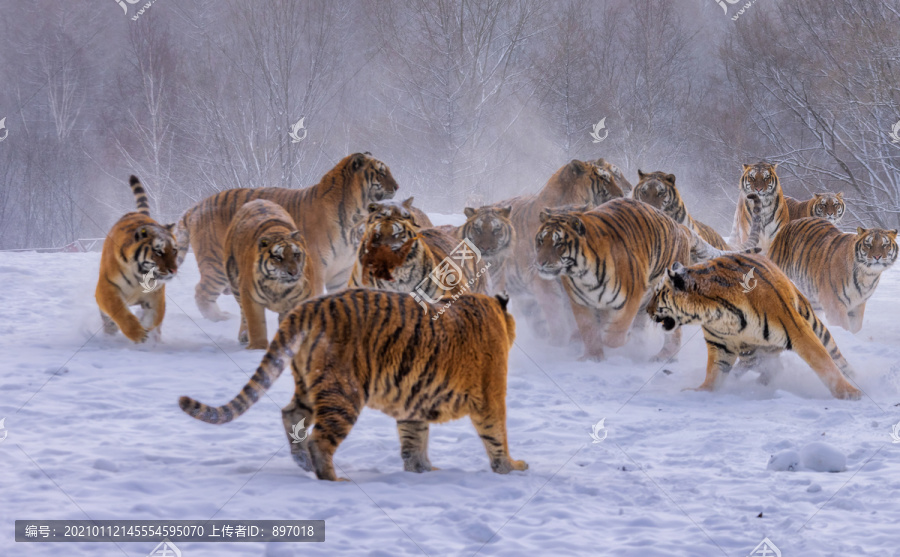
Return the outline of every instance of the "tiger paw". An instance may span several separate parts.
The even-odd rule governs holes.
[[[862,392],[849,384],[846,386],[842,386],[835,390],[834,396],[839,399],[846,400],[860,400]]]
[[[126,330],[123,329],[123,334],[130,340],[138,344],[143,343],[147,340],[148,336],[148,331],[139,326],[134,328],[130,328]]]
[[[246,348],[249,350],[264,350],[268,348],[268,344],[264,341],[255,341],[248,343]]]

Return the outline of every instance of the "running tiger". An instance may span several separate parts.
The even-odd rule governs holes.
[[[460,241],[468,239],[479,249],[484,260],[489,263],[491,269],[500,269],[512,252],[516,239],[515,230],[509,218],[511,211],[511,205],[504,206],[483,206],[479,208],[466,207],[463,212],[467,218],[466,222],[458,227],[447,225],[438,227],[438,229],[454,236]],[[490,291],[502,292],[506,290],[506,286],[503,280],[503,273],[497,272],[490,275],[491,280]]]
[[[816,193],[813,198],[802,202],[786,195],[784,198],[789,210],[789,217],[791,221],[807,217],[818,217],[823,218],[836,225],[841,222],[845,209],[845,204],[842,197],[842,192],[834,193]]]
[[[624,345],[636,318],[647,320],[642,311],[667,267],[676,262],[690,262],[692,239],[688,229],[647,204],[629,198],[613,200],[590,211],[544,210],[540,216],[542,224],[535,237],[537,271],[544,280],[560,278],[570,300],[585,347],[584,359],[603,360],[603,346],[616,347]],[[668,332],[663,348],[653,359],[669,359],[679,350],[681,341],[681,329]]]
[[[293,219],[307,244],[310,256],[319,265],[323,280],[330,289],[344,287],[353,263],[355,248],[351,241],[351,226],[355,217],[364,213],[369,203],[392,198],[398,187],[387,166],[367,153],[358,153],[345,157],[315,185],[305,189],[267,188],[252,189],[244,188],[226,190],[205,199],[188,210],[179,222],[176,234],[183,259],[189,242],[195,253],[201,276],[195,292],[195,299],[202,314],[208,319],[219,321],[227,318],[215,301],[226,289],[228,281],[224,266],[224,237],[234,215],[242,205],[255,199],[265,199],[280,204]]]
[[[683,325],[700,324],[707,344],[708,360],[705,380],[696,390],[712,391],[717,387],[721,374],[729,372],[737,359],[753,361],[761,357],[772,357],[784,350],[793,350],[808,363],[837,399],[860,399],[860,391],[847,381],[845,376],[852,376],[853,370],[842,355],[830,333],[815,314],[810,303],[790,280],[767,257],[750,254],[731,254],[689,267],[676,263],[666,273],[647,307],[647,312],[666,330],[673,330]],[[754,278],[747,280],[752,271]]]
[[[750,208],[747,203],[747,196],[753,192],[760,197],[760,204],[762,224],[759,246],[765,254],[776,235],[790,220],[788,209],[776,171],[777,165],[764,162],[760,162],[752,165],[743,165],[743,172],[740,182],[740,192],[730,239],[731,245],[743,245],[747,240],[752,224],[752,217]]]
[[[494,472],[503,474],[529,468],[524,461],[514,460],[509,455],[506,425],[507,358],[515,336],[515,322],[506,309],[506,296],[462,295],[437,323],[431,320],[408,294],[355,289],[328,295],[304,302],[286,316],[255,374],[237,396],[225,406],[211,407],[184,396],[179,399],[180,408],[194,418],[213,424],[224,424],[243,414],[271,387],[290,359],[295,382],[294,398],[281,412],[293,459],[299,466],[324,480],[336,480],[332,457],[366,405],[396,419],[405,471],[419,472],[434,470],[427,453],[429,425],[469,416],[486,449]],[[296,424],[315,425],[309,437],[295,443]]]
[[[468,290],[484,294],[487,284],[487,277],[479,269],[488,269],[489,265],[481,256],[452,236],[438,229],[433,228],[422,230],[407,216],[391,212],[388,217],[378,213],[370,214],[348,285],[352,288],[364,287],[401,292],[414,292],[435,304],[442,298]],[[464,258],[450,257],[461,246],[466,252]],[[445,264],[449,259],[461,270],[461,275],[457,276],[456,270]],[[429,278],[435,270],[441,278],[441,284]]]
[[[230,287],[241,309],[241,323],[238,336],[239,342],[248,343],[247,349],[265,349],[268,343],[265,309],[278,312],[280,320],[301,301],[324,293],[324,287],[316,261],[308,256],[309,251],[291,217],[281,206],[267,200],[257,199],[242,206],[235,215],[226,233],[225,242],[226,271]]]
[[[105,333],[113,334],[120,329],[127,338],[137,343],[145,342],[150,332],[158,339],[165,312],[165,282],[173,278],[177,271],[177,251],[175,239],[171,231],[174,225],[161,225],[149,216],[149,206],[146,194],[138,178],[132,175],[129,181],[136,203],[137,210],[123,215],[109,232],[104,242],[100,263],[100,274],[95,295],[101,314]],[[140,319],[130,311],[129,306],[141,305],[142,313]]]
[[[856,234],[840,232],[832,223],[820,218],[803,218],[786,225],[771,245],[768,256],[797,286],[817,310],[823,310],[829,323],[856,333],[861,329],[867,301],[873,294],[883,272],[893,265],[898,258],[897,230],[871,229],[858,228]]]
[[[638,169],[639,181],[633,192],[633,198],[646,203],[660,210],[677,222],[695,231],[708,243],[718,249],[728,249],[726,242],[713,228],[692,218],[687,209],[675,183],[675,175],[662,172],[645,173]]]

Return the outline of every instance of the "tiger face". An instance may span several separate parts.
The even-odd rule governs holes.
[[[283,235],[263,236],[258,242],[259,256],[257,262],[257,269],[262,278],[282,283],[291,284],[298,282],[302,278],[306,260],[306,254],[299,242],[300,232],[294,232],[289,235]]]
[[[592,163],[573,159],[566,167],[561,177],[568,189],[578,193],[578,204],[587,204],[593,207],[601,205],[612,199],[625,196],[622,190],[617,184],[614,176],[607,170]]]
[[[666,212],[677,204],[678,199],[675,189],[675,175],[661,172],[644,173],[638,169],[639,181],[633,192],[633,197],[638,200],[648,204],[664,212]]]
[[[566,210],[552,209],[542,211],[540,217],[542,225],[539,229],[535,238],[535,262],[537,271],[541,278],[548,280],[556,278],[562,274],[573,276],[579,276],[585,273],[586,269],[580,270],[583,257],[580,257],[580,239],[586,231],[583,221],[575,214]]]
[[[654,321],[661,324],[665,331],[671,331],[682,325],[696,324],[703,321],[703,300],[698,294],[694,285],[694,281],[687,269],[680,263],[676,261],[671,268],[667,269],[664,279],[659,282],[646,310]]]
[[[403,246],[417,235],[418,230],[409,219],[396,216],[380,217],[376,215],[370,215],[370,219],[367,223],[362,240],[364,246],[363,253],[374,247],[386,246],[394,251],[400,251]]]
[[[382,162],[372,157],[370,152],[354,155],[351,168],[355,176],[361,180],[363,190],[368,202],[378,202],[392,198],[399,187],[387,166]]]
[[[467,207],[463,211],[468,220],[462,227],[463,236],[472,241],[485,257],[493,256],[509,248],[512,244],[515,233],[513,226],[510,220],[511,206],[507,205],[502,207],[485,206],[478,209]]]
[[[776,173],[777,164],[772,164],[764,162],[759,162],[752,165],[744,164],[740,185],[742,193],[746,196],[754,192],[762,198],[775,195],[779,187],[779,180]]]
[[[815,200],[812,209],[812,216],[824,218],[836,225],[842,218],[844,213],[845,207],[842,197],[842,192],[835,193],[816,193],[814,198]]]
[[[855,243],[855,257],[860,264],[874,271],[881,272],[893,265],[898,256],[897,230],[887,230],[875,228],[871,229],[857,228],[857,239]]]
[[[178,251],[172,229],[174,225],[163,226],[155,224],[145,224],[137,227],[133,235],[132,254],[132,260],[135,264],[135,268],[138,274],[145,276],[152,271],[154,278],[161,281],[167,281],[174,277],[178,269],[177,258]]]

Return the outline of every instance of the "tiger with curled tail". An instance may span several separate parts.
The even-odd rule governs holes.
[[[247,349],[265,349],[268,343],[265,309],[278,312],[280,320],[301,301],[324,293],[324,287],[317,261],[308,256],[309,250],[290,216],[281,206],[266,200],[258,199],[245,204],[236,212],[225,238],[226,271],[231,289],[241,309],[241,323],[238,336],[239,342],[248,344]]]
[[[376,214],[370,216],[364,232],[348,286],[352,288],[364,287],[401,292],[413,292],[432,303],[436,303],[442,298],[468,291],[485,294],[487,288],[489,264],[471,246],[436,228],[420,229],[408,218],[401,215],[383,216]],[[461,249],[464,257],[454,257]],[[432,280],[432,276],[441,277],[439,281]]]
[[[178,403],[183,411],[193,417],[211,424],[226,424],[244,413],[270,388],[290,360],[295,383],[294,398],[281,412],[293,459],[299,466],[323,480],[337,480],[333,464],[333,455],[365,407],[376,409],[396,419],[405,471],[418,472],[434,471],[428,455],[429,425],[469,416],[483,442],[494,472],[503,474],[528,469],[526,462],[510,458],[506,426],[507,359],[515,337],[515,320],[506,310],[506,296],[461,295],[439,320],[433,321],[408,294],[360,289],[351,289],[306,301],[287,314],[253,377],[231,402],[215,408],[183,396]],[[309,436],[297,443],[293,435],[298,424],[316,425]]]
[[[351,227],[355,217],[364,214],[369,203],[392,198],[398,187],[388,167],[369,153],[357,153],[345,157],[315,185],[301,190],[281,188],[242,188],[226,190],[207,198],[188,209],[180,221],[176,232],[182,259],[190,243],[195,253],[201,276],[195,292],[195,300],[204,317],[216,321],[228,318],[216,304],[217,297],[227,289],[228,280],[224,265],[224,239],[234,214],[247,202],[257,199],[265,199],[281,205],[293,219],[307,244],[310,257],[316,260],[328,289],[340,288],[345,285],[354,261],[355,247],[351,240]]]
[[[810,303],[784,273],[765,256],[752,254],[731,254],[689,267],[676,263],[666,273],[647,307],[647,312],[666,330],[673,330],[683,325],[700,324],[709,350],[705,381],[695,390],[713,391],[718,385],[721,374],[729,372],[738,358],[754,360],[760,357],[772,357],[784,350],[793,350],[808,363],[837,399],[860,399],[860,391],[845,378],[853,375],[853,370],[842,355],[830,333],[815,314]],[[752,271],[755,282],[746,280]]]
[[[740,183],[740,190],[730,242],[734,245],[740,245],[746,243],[752,223],[752,215],[747,200],[747,196],[754,193],[759,196],[762,224],[759,246],[764,254],[768,251],[769,246],[777,234],[790,220],[789,212],[776,171],[777,165],[765,162],[759,162],[752,165],[743,164],[743,171]]]
[[[692,218],[687,209],[675,183],[676,177],[672,174],[657,172],[645,173],[638,169],[639,181],[632,193],[633,198],[646,203],[660,210],[677,222],[695,231],[708,243],[718,249],[728,249],[726,242],[713,228]]]
[[[510,255],[516,240],[515,230],[509,217],[512,208],[509,204],[505,206],[483,206],[478,208],[466,207],[463,212],[467,219],[465,223],[458,227],[447,225],[437,228],[448,233],[460,240],[469,239],[479,250],[485,261],[489,263],[491,269],[499,269]],[[503,273],[497,272],[490,275],[491,281],[490,290],[502,292],[506,290]]]
[[[594,207],[613,199],[625,197],[612,173],[589,162],[572,160],[557,171],[537,195],[519,197],[494,204],[495,207],[511,205],[510,218],[519,241],[514,244],[513,251],[498,270],[490,269],[497,280],[506,285],[511,294],[518,294],[527,299],[533,296],[538,305],[537,311],[526,312],[538,329],[545,328],[551,336],[557,336],[560,341],[569,336],[563,333],[568,329],[565,313],[561,313],[559,308],[565,303],[565,297],[556,281],[542,280],[535,271],[535,253],[531,242],[541,225],[540,215],[545,209],[570,205],[587,205]]]
[[[881,274],[893,265],[898,258],[897,230],[858,228],[856,234],[840,232],[833,224],[822,218],[802,218],[786,225],[770,246],[769,257],[796,285],[818,311],[822,311],[830,324],[856,333],[861,329],[866,305],[879,283]]]
[[[137,177],[131,175],[130,184],[136,203],[137,210],[121,217],[112,228],[104,241],[100,263],[100,275],[94,296],[100,309],[105,333],[113,334],[120,329],[127,338],[136,343],[144,342],[151,332],[158,338],[165,311],[165,282],[174,277],[178,269],[176,241],[172,233],[173,225],[161,225],[149,216],[149,206],[145,190]],[[133,305],[141,305],[142,314],[139,319],[128,308]]]
[[[541,213],[542,224],[535,237],[537,272],[546,280],[560,278],[569,298],[585,347],[583,359],[602,360],[604,356],[603,346],[616,347],[624,345],[636,320],[647,320],[642,311],[668,266],[676,262],[690,262],[691,236],[687,228],[645,203],[626,198],[613,200],[590,211],[559,211],[547,210]],[[664,346],[653,359],[664,360],[673,357],[681,347],[681,330],[676,328],[667,333]]]
[[[834,193],[816,193],[813,198],[805,201],[799,201],[789,196],[785,196],[785,201],[788,207],[790,220],[792,221],[808,217],[818,217],[823,218],[835,225],[839,224],[843,217],[846,206],[842,196],[842,192]]]

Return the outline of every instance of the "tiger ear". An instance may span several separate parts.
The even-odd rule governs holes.
[[[675,183],[676,178],[674,174],[667,174],[666,176],[665,174],[665,179],[674,185]]]
[[[358,171],[362,166],[366,160],[367,156],[371,156],[371,153],[366,152],[364,153],[357,153],[352,156],[351,167],[352,171]]]
[[[545,209],[540,212],[539,216],[539,220],[541,223],[545,223],[550,217],[550,211],[547,209]]]
[[[498,213],[502,216],[508,219],[511,213],[511,205],[507,205],[498,209]]]
[[[679,262],[675,262],[671,268],[667,270],[667,274],[672,283],[673,287],[677,290],[685,290],[687,276],[687,272],[683,265]]]
[[[411,209],[414,199],[412,196],[403,201],[401,205],[408,210]]]
[[[898,233],[898,230],[896,229],[886,230],[887,235],[893,240],[897,240],[896,239]]]
[[[494,295],[498,301],[503,311],[506,311],[509,300],[509,296],[505,289],[502,293]]]
[[[771,164],[773,170],[776,170],[779,164],[778,162]]]
[[[645,173],[640,169],[638,169],[638,173],[639,179],[643,179],[647,174]]]
[[[857,235],[860,236],[864,235],[867,231],[867,229],[860,227],[858,227],[857,230]]]
[[[573,159],[566,165],[567,171],[576,176],[581,175],[584,170],[582,161],[576,160],[578,159]]]
[[[840,200],[843,200],[842,193],[843,192],[839,192],[837,193],[836,193],[835,197]]]
[[[745,172],[751,168],[751,165],[747,164],[743,164],[743,171],[745,171]]]
[[[465,215],[467,219],[472,217],[476,214],[476,210],[473,208],[469,207],[465,207],[464,210],[464,215]]]
[[[290,234],[290,238],[293,240],[298,242],[302,240],[302,238],[301,234],[299,230],[296,230]]]

